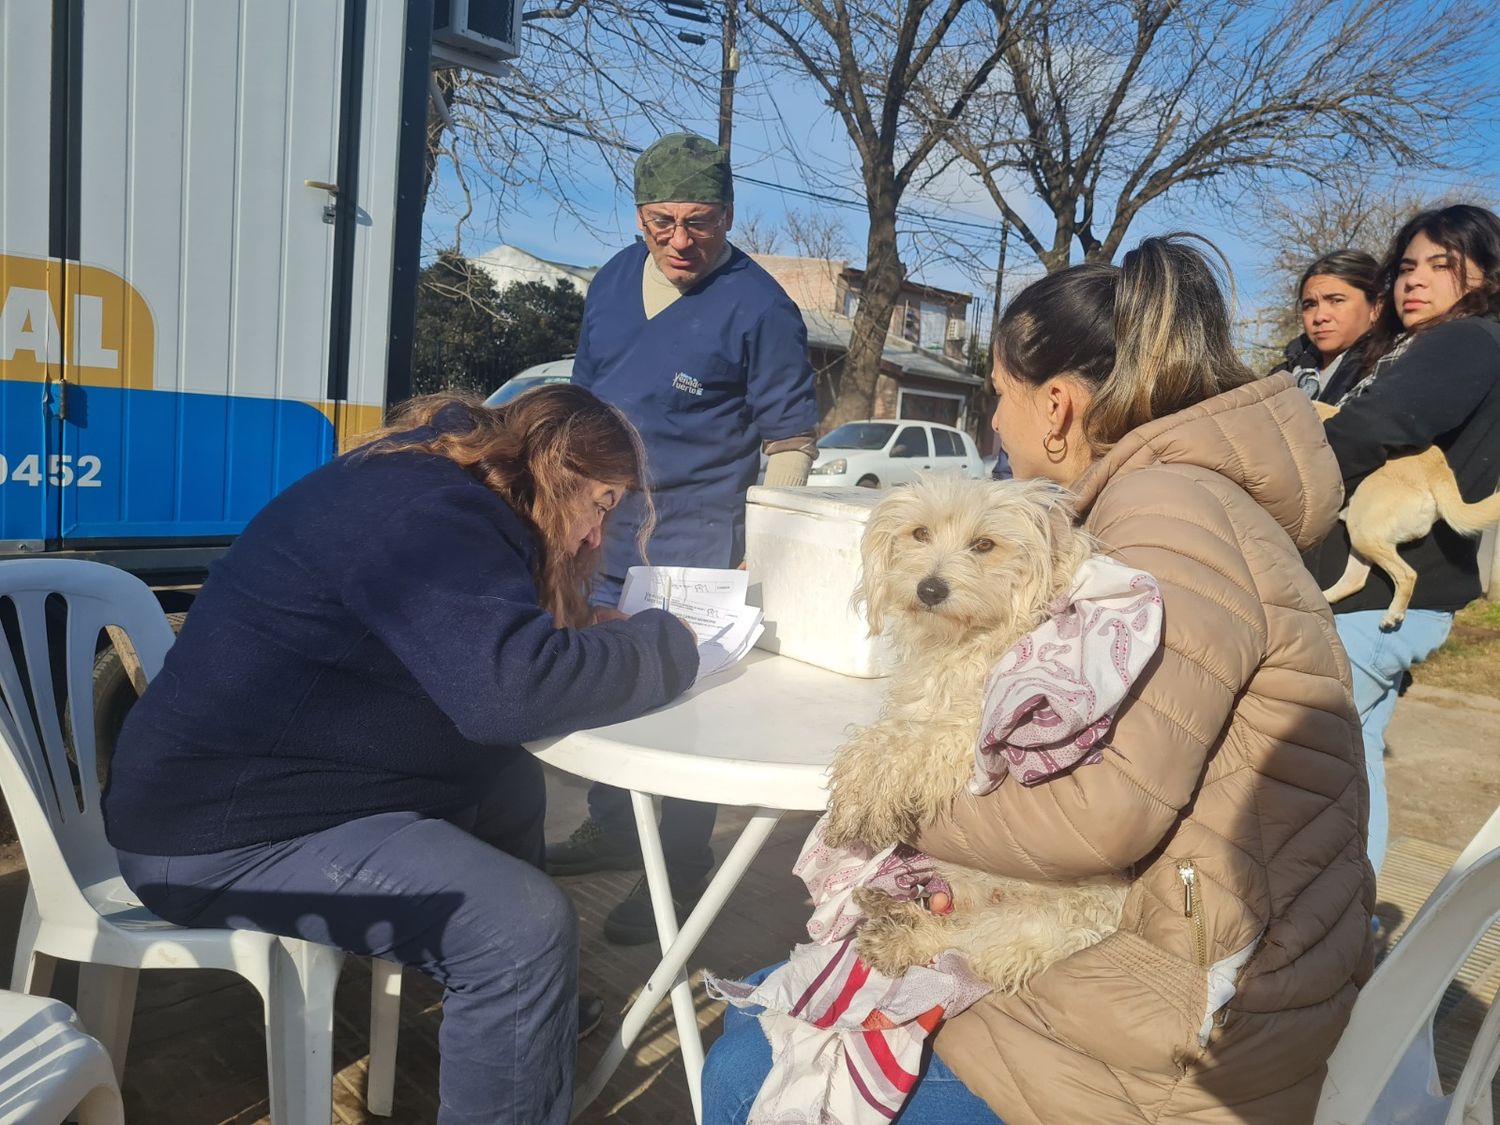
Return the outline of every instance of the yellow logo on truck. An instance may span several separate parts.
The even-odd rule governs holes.
[[[87,385],[148,389],[154,388],[154,326],[146,301],[127,281],[110,271],[64,260],[0,254],[0,380],[35,381],[63,379]]]

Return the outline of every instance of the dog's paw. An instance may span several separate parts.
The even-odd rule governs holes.
[[[913,905],[909,901],[893,897],[881,891],[868,887],[860,886],[854,888],[851,893],[852,903],[868,918],[884,917],[898,912],[898,908]]]
[[[881,914],[868,917],[861,925],[856,940],[856,951],[865,964],[886,976],[894,978],[903,975],[909,968],[927,963],[933,955],[921,938],[920,931],[930,917],[916,903],[887,899],[890,904]]]

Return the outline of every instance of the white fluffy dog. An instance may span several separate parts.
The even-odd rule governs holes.
[[[872,632],[890,628],[897,662],[880,719],[854,733],[834,760],[826,838],[834,847],[861,843],[877,848],[912,839],[962,792],[973,772],[987,674],[1019,638],[1043,621],[1055,600],[1070,589],[1077,567],[1096,550],[1091,538],[1073,525],[1067,494],[1044,482],[981,482],[946,476],[926,478],[894,492],[873,511],[862,541],[863,576],[856,598],[863,601]],[[866,888],[856,892],[856,901],[868,916],[859,933],[857,949],[864,962],[893,978],[951,948],[963,953],[975,974],[1008,994],[1049,964],[1095,943],[1118,927],[1125,893],[1124,881],[1112,877],[1065,883],[1023,881],[949,865],[938,866],[954,892],[952,911],[942,915]]]

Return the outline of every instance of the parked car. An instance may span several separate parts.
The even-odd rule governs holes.
[[[867,420],[847,423],[832,430],[818,441],[819,453],[809,477],[809,485],[855,485],[876,488],[909,482],[921,471],[954,471],[976,480],[984,477],[984,464],[972,437],[959,429],[943,424],[905,420]]]
[[[509,401],[528,390],[545,385],[571,382],[574,358],[570,356],[563,359],[538,364],[523,370],[509,379],[485,400],[486,406],[497,406]]]

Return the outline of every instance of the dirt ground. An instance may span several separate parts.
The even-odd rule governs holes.
[[[1478,601],[1458,614],[1448,641],[1436,655],[1417,669],[1417,681],[1423,685],[1449,689],[1500,699],[1500,601]]]
[[[1460,850],[1500,804],[1500,699],[1459,693],[1418,683],[1401,699],[1387,737],[1387,788],[1391,805],[1392,834],[1411,836]]]

